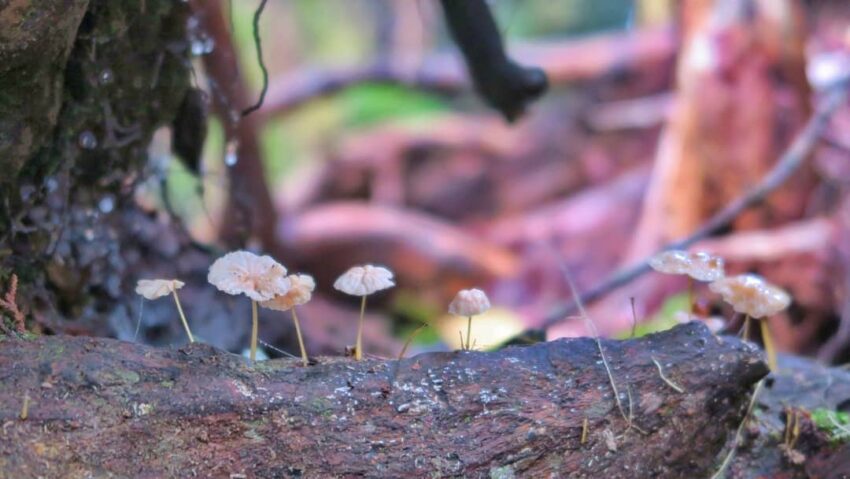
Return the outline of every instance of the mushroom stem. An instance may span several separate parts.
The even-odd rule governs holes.
[[[426,324],[422,324],[411,333],[405,342],[401,351],[398,357],[399,360],[403,359],[410,345],[418,334],[428,325]]]
[[[363,295],[361,301],[360,316],[358,326],[358,330],[355,349],[355,360],[358,361],[362,360],[362,334],[364,321],[364,317],[366,304],[366,295]]]
[[[296,314],[294,306],[291,310],[292,319],[293,319],[300,348],[303,366],[308,367],[308,358],[302,336],[299,321]]]
[[[746,342],[749,338],[749,331],[750,317],[747,313],[747,315],[745,315],[745,319],[742,328],[742,337]]]
[[[690,307],[691,315],[696,314],[695,286],[695,282],[692,277],[688,276],[688,295]]]
[[[466,343],[466,350],[470,350],[471,348],[471,326],[472,316],[468,316],[467,332]]]
[[[189,327],[175,288],[172,292],[178,312],[185,330],[188,336],[190,343],[194,343],[194,339]]]
[[[258,334],[258,319],[257,302],[252,299],[252,330],[250,348],[250,360],[251,364],[254,364],[256,359],[256,354]]]
[[[759,320],[762,339],[767,357],[769,367],[771,371],[776,371],[777,367],[776,351],[772,339],[767,323],[766,319]]]

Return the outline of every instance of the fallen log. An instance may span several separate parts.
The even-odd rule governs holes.
[[[780,477],[784,479],[850,479],[850,437],[845,433],[842,440],[834,440],[814,423],[813,416],[817,410],[850,412],[850,368],[828,367],[809,359],[793,356],[779,356],[779,369],[768,378],[757,399],[753,416],[748,422],[746,440],[739,447],[726,477],[730,479],[751,479]]]
[[[400,361],[368,360],[359,363],[347,358],[318,358],[318,364],[303,369],[293,360],[270,360],[251,367],[240,357],[197,343],[178,349],[159,349],[103,338],[59,337],[0,341],[0,477],[503,477],[706,477],[715,469],[717,455],[745,412],[752,385],[768,372],[758,350],[736,339],[712,336],[702,324],[691,323],[645,338],[623,341],[601,341],[618,388],[622,411],[621,415],[595,341],[588,338],[555,341],[491,352],[428,353]]]

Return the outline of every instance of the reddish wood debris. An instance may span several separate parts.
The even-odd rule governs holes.
[[[555,341],[491,352],[430,353],[399,361],[321,358],[316,366],[301,368],[292,360],[272,360],[249,368],[241,358],[198,343],[179,349],[159,349],[102,338],[42,337],[33,341],[4,340],[0,345],[0,423],[0,469],[6,477],[86,477],[90,476],[177,477],[353,477],[548,477],[708,477],[729,434],[741,421],[752,385],[768,372],[757,350],[733,338],[718,338],[696,323],[640,339],[602,342],[619,389],[626,420],[617,407],[595,341],[588,338]],[[24,402],[28,403],[27,419],[20,419]],[[677,392],[663,377],[685,390]],[[586,419],[587,441],[581,440]]]

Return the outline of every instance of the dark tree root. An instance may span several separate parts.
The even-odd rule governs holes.
[[[248,477],[670,477],[709,477],[721,450],[742,419],[753,385],[768,372],[759,351],[733,338],[714,337],[703,325],[693,323],[641,339],[602,342],[628,415],[625,419],[618,410],[594,340],[587,338],[555,341],[491,352],[430,353],[399,361],[368,360],[357,363],[345,358],[322,358],[319,365],[303,368],[294,360],[269,360],[252,369],[241,358],[198,343],[177,350],[159,349],[109,339],[47,336],[33,341],[0,340],[0,469],[5,477],[75,477],[115,475],[125,477],[225,477],[242,474]],[[19,419],[25,396],[29,398],[27,420]]]

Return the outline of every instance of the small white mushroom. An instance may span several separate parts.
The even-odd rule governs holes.
[[[269,256],[260,256],[247,251],[235,251],[217,259],[210,268],[208,276],[208,281],[222,291],[231,295],[245,294],[254,301],[267,301],[277,296],[286,294],[289,288],[289,282],[286,276],[286,268]]]
[[[688,290],[692,313],[695,309],[695,289],[694,280],[705,282],[715,281],[725,276],[724,262],[721,257],[704,252],[689,252],[681,250],[668,250],[657,254],[650,258],[648,263],[652,268],[661,273],[688,276]]]
[[[393,279],[393,273],[385,267],[368,265],[352,267],[337,279],[334,284],[334,288],[347,294],[355,296],[366,296],[378,291],[395,286]]]
[[[363,324],[367,296],[381,290],[387,289],[395,286],[393,279],[393,273],[387,268],[367,264],[353,267],[338,277],[334,284],[334,288],[347,294],[361,297],[361,303],[360,316],[355,351],[355,360],[362,360],[362,336]]]
[[[661,273],[679,275],[687,275],[691,278],[700,281],[708,282],[716,280],[724,276],[724,262],[721,257],[704,252],[690,252],[679,250],[668,250],[657,254],[650,258],[649,264],[652,268]]]
[[[680,275],[687,274],[690,268],[690,259],[687,251],[675,250],[669,250],[658,253],[649,259],[649,265],[655,270],[662,273]]]
[[[304,304],[310,301],[312,293],[315,288],[315,281],[311,276],[302,274],[288,276],[290,287],[289,291],[284,295],[277,296],[269,301],[260,302],[260,306],[270,309],[280,311],[291,311],[292,318],[295,326],[298,340],[301,351],[302,363],[305,368],[308,364],[308,358],[304,344],[299,321],[295,310],[295,306]]]
[[[181,281],[174,279],[158,279],[148,280],[144,279],[138,281],[135,292],[146,299],[151,300],[157,299],[170,294],[173,296],[179,315],[190,342],[195,342],[189,327],[176,291],[186,285]]]
[[[785,309],[790,305],[791,299],[790,295],[782,289],[769,283],[759,276],[752,274],[745,274],[720,279],[711,283],[709,287],[712,291],[721,295],[726,303],[731,304],[735,311],[747,315],[752,318],[757,319],[773,315]]]
[[[721,295],[725,301],[731,305],[735,311],[746,315],[743,327],[745,340],[747,334],[750,318],[759,319],[762,337],[771,370],[776,370],[776,354],[771,335],[765,318],[786,309],[791,304],[791,297],[786,291],[765,281],[762,277],[752,274],[746,274],[737,276],[722,278],[711,283],[709,287],[712,291]]]
[[[313,292],[315,288],[315,282],[312,276],[304,274],[294,274],[287,277],[290,284],[290,288],[286,294],[282,295],[276,296],[270,300],[261,302],[260,306],[270,309],[280,311],[286,311],[291,309],[295,306],[304,304],[310,301]]]
[[[252,307],[251,363],[255,363],[258,333],[257,302],[270,300],[277,296],[285,295],[290,288],[290,282],[286,274],[286,268],[269,256],[260,256],[247,251],[234,251],[218,259],[211,265],[208,276],[208,281],[222,291],[228,294],[235,295],[244,294],[251,299]]]
[[[155,279],[151,280],[143,279],[138,281],[135,291],[138,294],[149,300],[154,300],[173,293],[177,290],[182,288],[185,284],[181,281],[173,279]]]
[[[724,261],[721,257],[704,252],[695,252],[689,254],[691,262],[691,266],[687,274],[692,278],[699,281],[708,282],[717,280],[725,276],[725,266]]]
[[[467,317],[467,331],[466,344],[464,349],[471,350],[471,328],[472,316],[482,314],[490,308],[490,303],[488,298],[482,290],[473,288],[459,291],[449,306],[449,313]]]

